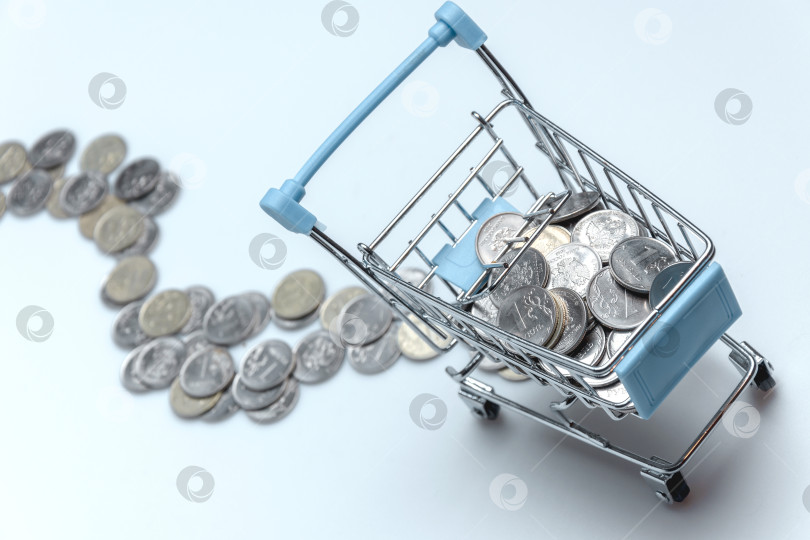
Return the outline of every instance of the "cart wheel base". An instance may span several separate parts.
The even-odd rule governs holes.
[[[757,370],[754,376],[753,380],[759,390],[764,391],[770,391],[776,384],[776,382],[772,375],[773,368],[769,361],[763,358],[758,364]]]
[[[496,403],[487,400],[481,397],[463,390],[459,390],[459,395],[470,409],[473,415],[481,419],[492,420],[496,419],[498,417],[500,410],[500,405]]]
[[[670,474],[657,473],[647,469],[642,469],[641,475],[653,488],[657,497],[662,501],[668,504],[683,502],[690,492],[690,489],[680,471]]]

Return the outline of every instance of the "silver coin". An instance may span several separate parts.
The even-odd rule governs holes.
[[[265,408],[280,398],[284,389],[284,382],[278,385],[265,391],[258,392],[251,390],[244,384],[241,374],[237,374],[233,380],[231,390],[235,402],[243,409],[247,411]]]
[[[279,317],[277,313],[273,320],[276,325],[282,330],[291,331],[299,330],[310,325],[319,318],[319,311],[315,311],[305,317],[291,320]]]
[[[112,254],[119,259],[136,255],[146,255],[151,252],[157,242],[159,231],[158,226],[151,217],[142,216],[142,231],[140,235],[133,244]]]
[[[493,303],[489,297],[484,297],[474,302],[471,309],[471,314],[493,325],[497,325],[499,310],[498,306]]]
[[[328,331],[319,330],[305,336],[293,349],[293,355],[295,363],[294,376],[299,381],[305,383],[318,383],[332,377],[339,369],[343,362],[345,354],[344,348],[334,341]]]
[[[249,300],[253,305],[255,312],[254,322],[250,332],[250,336],[255,336],[264,331],[271,321],[273,314],[269,300],[261,293],[252,291],[243,294],[242,296]]]
[[[547,284],[549,277],[549,268],[545,258],[540,252],[530,247],[523,254],[520,258],[516,260],[517,250],[509,251],[500,258],[500,262],[508,263],[513,267],[497,287],[493,289],[489,297],[494,305],[501,306],[508,296],[521,287],[532,285],[543,287]],[[491,273],[489,284],[493,284],[506,269],[502,268],[496,268]]]
[[[219,301],[210,308],[204,317],[203,328],[209,341],[222,345],[232,345],[244,341],[249,335],[257,314],[251,302],[242,296],[230,296]]]
[[[628,331],[624,331],[612,330],[608,336],[607,341],[607,347],[608,355],[613,356],[621,350],[625,346],[633,332],[632,330]]]
[[[144,197],[154,189],[159,179],[160,166],[154,159],[148,158],[142,158],[127,165],[118,175],[114,183],[113,188],[114,194],[119,198],[126,201],[137,199]]]
[[[667,294],[671,291],[693,266],[693,262],[680,262],[672,265],[661,271],[658,276],[654,279],[650,288],[649,296],[651,306],[657,307]]]
[[[33,169],[19,178],[12,186],[7,197],[7,201],[8,209],[14,214],[20,216],[26,216],[34,214],[44,207],[51,192],[53,185],[53,181],[46,171],[39,169]]]
[[[572,193],[550,221],[551,224],[561,223],[569,220],[589,212],[599,205],[600,199],[600,194],[595,191],[586,191],[582,192]],[[540,210],[552,208],[560,200],[556,197],[550,197],[543,206],[539,208]],[[538,218],[541,220],[545,218]]]
[[[143,392],[149,389],[135,374],[135,364],[137,359],[143,351],[144,345],[137,347],[128,353],[123,362],[119,374],[119,378],[122,385],[126,389],[132,392]]]
[[[212,346],[204,349],[187,358],[180,369],[179,376],[180,386],[187,395],[196,398],[202,398],[211,396],[224,389],[230,384],[235,374],[234,363],[230,354],[225,348]]]
[[[200,419],[207,422],[217,422],[229,417],[236,413],[240,408],[234,399],[231,386],[224,390],[220,398],[212,409],[202,415]]]
[[[500,309],[498,320],[498,327],[507,332],[538,345],[545,345],[551,337],[557,324],[557,309],[550,293],[539,286],[528,286],[515,290],[504,302]]]
[[[619,284],[632,291],[643,294],[649,293],[653,280],[662,270],[678,261],[677,253],[667,244],[657,239],[643,237],[632,237],[619,242],[611,252],[609,258],[609,267],[614,278]]]
[[[181,334],[189,334],[198,330],[202,329],[204,317],[214,302],[214,295],[207,287],[201,286],[193,286],[185,289],[185,293],[188,295],[191,305],[191,315],[189,319],[180,331]]]
[[[629,215],[616,210],[600,210],[587,215],[578,222],[572,233],[572,242],[588,245],[598,253],[603,263],[607,263],[611,251],[618,243],[625,239],[639,234],[639,228],[637,222]]]
[[[587,325],[587,309],[582,299],[576,291],[566,288],[553,288],[548,291],[560,298],[566,305],[566,318],[560,339],[552,349],[561,354],[566,354],[576,348],[585,336]]]
[[[178,339],[174,337],[160,337],[144,345],[141,353],[136,359],[133,373],[145,386],[155,389],[167,388],[177,376],[186,357],[184,344]]]
[[[8,182],[16,178],[24,172],[27,162],[27,155],[23,145],[15,141],[10,141],[0,145],[0,184]]]
[[[380,373],[390,368],[397,360],[401,354],[397,342],[397,335],[398,327],[392,327],[381,338],[374,342],[363,346],[351,346],[347,348],[348,361],[352,368],[361,373],[366,374],[375,374]]]
[[[179,192],[180,185],[180,181],[175,173],[168,171],[163,171],[158,174],[158,180],[154,188],[142,198],[131,201],[131,205],[145,215],[150,216],[158,215],[171,206],[176,199]]]
[[[49,169],[54,168],[67,163],[74,153],[75,147],[75,137],[71,132],[64,130],[57,130],[45,135],[36,142],[28,154],[29,160],[34,168]]]
[[[489,264],[494,262],[497,255],[507,247],[505,240],[516,237],[520,229],[525,227],[526,223],[522,215],[514,212],[505,212],[493,216],[484,222],[479,229],[476,238],[476,253],[480,261],[484,264]]]
[[[572,352],[567,355],[578,361],[590,366],[596,365],[601,359],[605,353],[606,347],[606,337],[603,329],[600,325],[596,325],[591,330],[587,332],[583,340],[577,348]]]
[[[398,271],[399,277],[403,280],[418,288],[420,284],[426,277],[427,273],[418,268],[409,267],[411,268],[403,268]],[[429,281],[422,290],[430,294],[433,292],[433,282]]]
[[[594,388],[603,388],[611,386],[619,382],[619,378],[615,371],[614,371],[601,378],[589,377],[584,377],[584,379],[588,384]],[[598,358],[596,363],[591,365],[597,367],[601,367],[608,364],[610,362],[612,355],[606,345],[604,348],[604,354],[599,358]],[[604,341],[608,342],[609,338]]]
[[[306,317],[317,310],[325,295],[325,285],[322,277],[313,270],[304,269],[295,271],[285,276],[277,286],[272,296],[272,303],[278,317],[288,320],[294,320]]]
[[[147,342],[149,338],[142,330],[138,321],[139,312],[144,302],[132,302],[122,308],[114,320],[112,332],[113,341],[122,348],[131,349]]]
[[[295,366],[291,348],[285,342],[278,340],[267,340],[256,345],[249,350],[242,363],[241,376],[243,383],[250,389],[256,391],[265,391],[282,383],[292,372]]]
[[[388,303],[375,294],[367,294],[352,299],[345,305],[337,319],[339,324],[338,335],[342,344],[355,346],[369,344],[380,338],[390,327],[393,317],[393,313]]]
[[[630,398],[626,389],[621,382],[615,382],[614,384],[601,388],[596,388],[596,392],[598,396],[616,405],[620,405],[627,403],[623,410],[631,411],[635,409],[632,403],[628,401]]]
[[[203,330],[197,330],[181,337],[181,339],[186,348],[186,356],[187,358],[200,351],[213,346],[207,339]]]
[[[253,420],[260,423],[271,423],[279,420],[287,416],[297,403],[300,394],[298,381],[290,377],[285,383],[282,395],[273,403],[265,408],[246,412],[247,416]]]
[[[565,287],[574,290],[582,297],[586,296],[589,283],[602,268],[602,263],[599,254],[590,247],[582,244],[571,243],[563,245],[551,251],[546,257],[550,273],[548,287],[554,288]]]
[[[587,296],[588,307],[595,318],[604,325],[612,329],[627,330],[634,328],[644,321],[651,312],[650,304],[647,297],[629,291],[617,283],[611,274],[609,268],[605,268],[596,275],[590,284]]]
[[[127,148],[125,141],[119,136],[114,134],[107,134],[99,137],[90,142],[82,154],[80,161],[80,170],[85,171],[95,171],[105,175],[110,173],[116,169],[123,161],[126,155]]]
[[[100,172],[84,172],[67,179],[61,191],[59,203],[64,212],[72,216],[78,216],[90,211],[99,206],[108,194],[109,186],[107,180]]]

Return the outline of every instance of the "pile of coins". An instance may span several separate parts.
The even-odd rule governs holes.
[[[117,264],[104,280],[100,296],[103,304],[120,310],[114,320],[111,336],[117,345],[129,351],[120,368],[120,384],[133,393],[169,388],[170,407],[179,417],[218,421],[242,409],[256,422],[267,423],[281,419],[293,409],[299,398],[299,383],[311,384],[325,381],[336,374],[348,354],[349,364],[360,373],[375,374],[389,369],[401,355],[420,361],[436,357],[438,353],[407,325],[398,322],[388,304],[362,287],[349,287],[327,298],[323,278],[314,270],[297,270],[282,278],[270,297],[255,290],[216,300],[213,292],[203,286],[164,290],[150,296],[157,282],[157,267],[147,256],[156,244],[159,229],[153,218],[168,208],[177,197],[181,183],[174,173],[162,170],[155,158],[140,158],[124,166],[111,183],[108,178],[124,161],[128,149],[122,137],[111,133],[94,139],[82,153],[79,172],[66,178],[65,170],[76,148],[75,135],[63,129],[46,134],[27,151],[21,143],[13,141],[0,144],[0,184],[12,183],[7,197],[0,190],[0,217],[7,209],[19,216],[30,216],[45,208],[57,219],[77,218],[81,235],[92,240],[102,252],[117,258]],[[293,348],[279,339],[263,340],[246,351],[238,372],[229,348],[260,335],[272,321],[283,330],[298,330],[319,320],[322,328],[306,335]],[[404,269],[401,274],[415,284],[426,277],[419,269]],[[442,347],[441,338],[423,328]]]
[[[527,223],[522,214],[509,212],[494,215],[481,225],[476,238],[476,252],[482,264],[507,263],[510,271],[496,284],[505,268],[495,268],[490,277],[491,293],[472,305],[472,314],[516,336],[592,366],[604,365],[624,345],[632,332],[651,313],[651,305],[656,305],[692,265],[681,261],[672,246],[649,236],[629,214],[616,210],[602,208],[598,192],[572,193],[539,236],[517,259],[518,251],[536,230],[536,223]],[[600,396],[616,404],[624,403],[628,397],[616,374],[601,378],[584,378]],[[496,371],[509,380],[525,380],[530,378],[501,361],[485,358],[480,367],[485,370]],[[552,198],[545,205],[549,207],[559,201]],[[557,368],[565,377],[571,374],[563,368]]]

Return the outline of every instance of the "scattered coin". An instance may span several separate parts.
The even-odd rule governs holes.
[[[186,356],[187,358],[202,350],[212,346],[212,345],[207,339],[203,330],[197,330],[185,335],[181,336],[181,340],[184,344],[186,348]]]
[[[6,207],[6,200],[5,196],[1,191],[0,194],[0,218],[5,213]]]
[[[281,329],[291,331],[299,330],[308,326],[318,319],[319,315],[318,311],[314,311],[309,315],[299,319],[289,320],[276,316],[274,320],[275,324]]]
[[[337,319],[339,325],[338,334],[341,343],[347,345],[363,345],[371,343],[380,338],[388,330],[393,318],[393,313],[388,303],[375,294],[365,294],[352,299],[345,305]]]
[[[196,418],[213,409],[222,394],[218,392],[213,395],[201,398],[196,398],[189,395],[182,389],[179,377],[171,383],[169,395],[170,406],[175,413],[182,418]]]
[[[319,330],[309,334],[296,344],[293,350],[293,357],[295,362],[294,377],[304,383],[318,383],[332,377],[342,365],[345,354],[344,348],[334,341],[328,331]]]
[[[125,201],[134,200],[144,197],[154,189],[159,179],[160,166],[154,159],[148,158],[142,158],[127,165],[118,175],[114,183],[113,188],[114,194],[121,199]]]
[[[552,350],[561,354],[566,354],[577,348],[577,347],[585,336],[587,323],[587,309],[582,299],[577,292],[567,288],[555,288],[548,290],[564,302],[566,306],[566,317],[560,339]]]
[[[631,329],[642,323],[651,312],[649,302],[646,296],[640,295],[627,290],[620,285],[613,279],[609,268],[605,268],[596,275],[590,284],[587,296],[588,305],[594,317],[601,323],[609,328],[621,330]]]
[[[524,381],[530,379],[530,377],[524,374],[518,373],[508,366],[497,371],[497,374],[503,378],[510,381],[517,382]]]
[[[479,259],[483,264],[489,264],[494,262],[499,254],[506,249],[507,245],[506,240],[518,237],[519,230],[526,227],[526,222],[521,214],[510,212],[505,212],[493,216],[484,222],[479,229],[476,238],[476,252]]]
[[[493,325],[497,326],[497,322],[499,311],[499,309],[488,296],[475,301],[472,307],[471,311],[473,315]]]
[[[420,335],[407,324],[401,324],[397,332],[397,343],[400,350],[407,358],[414,360],[428,360],[436,357],[440,353],[435,350],[434,346],[440,350],[444,350],[449,347],[453,340],[452,336],[445,337],[439,334],[431,328],[415,314],[409,314],[408,319],[431,341],[433,345],[424,340]]]
[[[188,334],[201,329],[203,326],[203,321],[206,314],[214,302],[214,295],[207,287],[201,286],[192,286],[184,290],[188,296],[191,304],[191,314],[189,319],[180,331],[181,334]]]
[[[540,252],[545,256],[554,249],[562,245],[568,244],[571,240],[571,233],[563,227],[555,225],[548,225],[534,242],[532,242],[530,247]],[[514,249],[522,248],[523,242],[516,242],[513,246]],[[528,237],[534,233],[536,229],[532,229],[524,234]]]
[[[106,178],[99,173],[90,171],[81,173],[68,179],[64,185],[59,200],[60,205],[64,212],[72,216],[78,216],[88,212],[99,206],[107,195],[109,187]]]
[[[150,389],[142,382],[138,379],[134,371],[136,360],[143,350],[143,344],[128,353],[123,362],[119,373],[119,377],[123,387],[132,392],[143,392]]]
[[[661,271],[658,276],[654,279],[650,288],[649,297],[651,306],[657,307],[665,297],[678,283],[692,267],[694,263],[690,262],[680,262],[672,265]]]
[[[235,374],[233,359],[227,349],[212,346],[203,349],[186,358],[180,369],[178,378],[180,386],[185,394],[193,398],[203,398],[215,395],[229,386]]]
[[[265,391],[257,392],[249,389],[242,380],[241,374],[237,374],[234,379],[231,388],[234,400],[241,408],[247,411],[261,409],[267,407],[281,397],[284,389],[284,382]]]
[[[33,169],[28,173],[19,178],[12,186],[8,193],[7,204],[10,211],[16,215],[21,216],[26,216],[34,214],[43,208],[52,190],[53,181],[49,175],[44,171],[40,169]]]
[[[15,141],[10,141],[0,145],[0,184],[8,182],[16,178],[23,173],[27,161],[27,157],[25,149],[22,144]]]
[[[550,221],[551,224],[561,223],[582,215],[592,210],[599,205],[600,199],[599,193],[595,191],[585,191],[583,192],[571,193],[570,197],[565,202]],[[550,197],[543,206],[539,208],[540,210],[552,208],[560,199],[556,197]]]
[[[629,340],[630,337],[633,332],[632,330],[624,331],[612,330],[608,336],[607,343],[607,349],[608,355],[613,356],[621,350]]]
[[[258,316],[251,302],[243,296],[231,296],[221,300],[213,305],[206,314],[203,323],[203,328],[209,341],[221,345],[232,345],[243,341],[249,336],[254,323],[254,317]]]
[[[537,345],[545,345],[551,338],[557,324],[557,307],[551,294],[546,290],[538,286],[531,285],[516,290],[504,301],[500,309],[498,320],[498,327],[507,332]]]
[[[126,155],[127,149],[126,144],[120,136],[113,134],[106,134],[98,137],[89,143],[82,154],[80,161],[80,169],[83,171],[94,171],[106,175],[114,171],[123,161]]]
[[[216,404],[207,412],[202,415],[200,419],[207,422],[217,422],[223,420],[237,412],[240,408],[233,397],[232,386],[231,386],[224,390]]]
[[[540,252],[530,247],[523,254],[519,259],[515,259],[518,254],[517,250],[508,251],[499,260],[512,266],[506,276],[492,291],[489,298],[495,306],[500,307],[515,290],[528,285],[535,285],[542,288],[547,284],[549,277],[549,268],[545,258]],[[495,282],[506,269],[496,268],[490,274],[490,286],[494,285]]]
[[[677,254],[670,246],[659,240],[646,237],[630,237],[617,244],[610,254],[609,259],[609,267],[612,275],[617,282],[624,287],[634,292],[645,294],[649,294],[653,279],[665,269],[678,261]]]
[[[177,333],[184,326],[191,316],[191,302],[188,294],[182,291],[174,289],[169,289],[159,293],[145,302],[142,307],[139,314],[139,323],[145,334],[151,337],[158,337]]]
[[[397,342],[397,332],[392,328],[385,333],[381,338],[369,344],[362,346],[351,346],[347,348],[348,358],[349,364],[357,371],[364,374],[375,374],[380,373],[390,368],[401,355]]]
[[[574,290],[584,298],[587,293],[587,288],[592,279],[602,268],[602,263],[599,254],[590,247],[582,244],[570,243],[554,249],[547,256],[550,274],[548,286],[552,288],[565,287]]]
[[[156,284],[157,274],[155,266],[148,258],[141,256],[133,256],[121,260],[106,279],[102,289],[105,296],[115,304],[123,305],[142,298],[148,294]]]
[[[418,288],[421,283],[427,277],[427,273],[417,268],[410,267],[408,268],[403,268],[398,271],[399,277],[403,280]],[[430,294],[433,292],[433,285],[432,281],[428,281],[422,290]]]
[[[319,274],[312,270],[305,269],[289,273],[277,286],[272,297],[272,303],[275,308],[276,315],[282,319],[291,320],[301,319],[315,312],[324,298],[325,292],[325,286],[323,280]]]
[[[47,134],[38,140],[34,145],[28,155],[29,160],[35,168],[46,169],[50,169],[67,163],[74,153],[75,147],[75,138],[72,133],[65,130],[57,130]]]
[[[112,254],[118,258],[122,258],[137,255],[147,255],[153,248],[157,241],[159,231],[157,225],[151,217],[143,216],[142,221],[142,233],[133,244],[123,249]]]
[[[154,188],[144,196],[138,199],[132,200],[130,204],[136,209],[145,215],[150,216],[158,215],[171,206],[178,194],[180,185],[180,181],[175,173],[167,171],[163,171],[158,174],[158,180]]]
[[[67,181],[63,178],[59,178],[54,180],[51,192],[45,204],[47,210],[51,215],[53,217],[57,219],[66,219],[70,217],[61,207],[59,201],[62,189]]]
[[[150,338],[142,330],[138,321],[139,312],[144,302],[132,302],[122,308],[114,320],[112,332],[113,341],[119,346],[126,349],[131,349],[147,342]]]
[[[287,344],[279,340],[273,339],[259,343],[249,350],[243,361],[241,372],[242,382],[250,389],[256,391],[265,391],[282,383],[292,372],[295,366],[292,349]]]
[[[93,238],[99,248],[105,253],[114,253],[122,250],[134,244],[143,233],[144,225],[143,215],[127,205],[113,207],[101,216],[94,228]]]
[[[153,389],[167,388],[177,376],[185,358],[185,347],[181,341],[174,337],[160,337],[144,345],[141,353],[137,356],[133,370],[134,376],[146,386]]]
[[[250,331],[250,336],[255,336],[262,332],[270,323],[273,314],[269,300],[261,293],[253,291],[245,293],[241,295],[251,302],[254,310],[254,316],[252,325]]]
[[[284,384],[284,388],[281,396],[277,400],[267,407],[261,409],[246,411],[247,416],[253,420],[260,423],[269,423],[277,421],[287,416],[297,403],[299,396],[299,384],[297,380],[289,377]]]
[[[639,234],[639,228],[637,223],[631,216],[616,210],[600,210],[587,215],[580,220],[574,228],[572,235],[572,242],[588,245],[598,253],[603,263],[607,263],[611,251],[618,243],[625,239]]]
[[[345,305],[352,299],[365,294],[370,294],[367,289],[360,287],[348,287],[339,291],[327,299],[323,304],[320,311],[320,320],[321,324],[324,329],[330,329],[333,322],[338,316]]]
[[[66,169],[66,165],[61,165],[53,168],[43,169],[54,181],[61,178],[64,178],[64,173]]]
[[[98,220],[109,210],[117,206],[121,206],[125,203],[113,195],[107,195],[102,201],[100,205],[91,211],[86,213],[78,218],[80,233],[86,238],[93,239],[93,233]]]

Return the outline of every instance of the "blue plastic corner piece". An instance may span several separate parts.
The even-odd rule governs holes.
[[[443,4],[435,13],[436,20],[444,23],[450,27],[455,34],[455,40],[459,46],[469,49],[476,50],[486,41],[487,37],[481,28],[458,6],[454,3],[449,1]]]
[[[260,206],[265,212],[290,231],[303,234],[309,234],[318,221],[314,215],[299,204],[305,193],[305,189],[298,183],[293,180],[286,180],[280,189],[270,188],[260,202]]]
[[[517,212],[513,205],[501,198],[493,199],[485,199],[471,215],[478,220],[457,245],[446,244],[433,259],[433,264],[437,265],[436,274],[457,286],[465,290],[469,289],[475,282],[483,271],[484,267],[479,260],[476,253],[475,240],[481,225],[493,215],[504,212]]]
[[[714,262],[697,275],[665,311],[639,342],[633,346],[614,369],[626,389],[640,417],[647,420],[686,374],[742,313],[732,289],[720,265]]]

